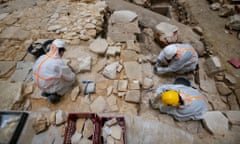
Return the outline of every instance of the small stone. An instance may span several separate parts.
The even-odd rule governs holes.
[[[126,97],[125,96],[125,101],[129,102],[138,103],[140,102],[141,95],[140,97],[140,91],[138,90],[130,90],[129,92],[128,90]]]
[[[82,58],[78,58],[79,66],[79,72],[84,72],[92,70],[91,69],[91,56],[89,56]]]
[[[72,135],[71,140],[71,144],[79,144],[80,140],[81,140],[82,134],[77,131],[74,131],[76,132]]]
[[[148,89],[152,87],[153,85],[153,80],[149,78],[145,77],[143,81],[143,87],[144,89]]]
[[[235,85],[237,82],[236,78],[231,75],[232,74],[226,73],[225,74],[225,79],[231,84]]]
[[[113,93],[116,94],[118,93],[118,80],[114,80],[113,87]]]
[[[90,44],[90,50],[98,54],[105,54],[106,50],[107,50],[108,44],[106,40],[104,39],[99,38],[97,39]]]
[[[111,96],[107,98],[107,101],[109,106],[116,105],[117,104],[117,100],[115,96],[113,95],[111,95]]]
[[[102,96],[98,96],[97,99],[93,100],[95,101],[90,105],[90,107],[93,113],[94,112],[98,112],[96,113],[104,112],[106,104],[105,100]]]
[[[71,95],[71,99],[72,101],[76,101],[77,98],[80,92],[80,90],[79,86],[77,86],[72,90]]]
[[[128,23],[133,21],[137,18],[137,14],[134,12],[126,10],[122,10],[118,11],[113,11],[115,12],[111,15],[110,22],[113,23]]]
[[[169,24],[169,23],[162,22],[155,26],[157,33],[156,32],[156,37],[161,43],[165,44],[172,43],[177,41],[178,31],[178,27],[174,25]]]
[[[123,67],[120,63],[117,68],[117,72],[119,72],[120,73]]]
[[[113,46],[109,46],[111,47],[108,47],[106,54],[108,56],[117,56],[115,55],[120,54],[121,50],[121,47]]]
[[[238,105],[236,96],[233,94],[232,94],[227,97],[229,106],[230,108],[230,110],[239,110],[239,105]]]
[[[199,35],[202,36],[203,35],[203,31],[201,27],[197,26],[195,26],[194,28],[193,26],[193,31]]]
[[[108,65],[104,68],[103,72],[102,72],[104,76],[110,79],[115,79],[116,77],[117,68],[119,64],[118,62],[113,62],[115,63],[112,63]]]
[[[226,111],[225,113],[229,120],[231,124],[236,125],[240,125],[240,111]]]
[[[122,136],[122,128],[118,125],[114,125],[116,126],[112,126],[111,129],[111,136],[116,139],[120,140]]]
[[[216,81],[223,81],[224,79],[224,73],[219,73],[214,76],[214,77]]]
[[[66,116],[65,112],[61,110],[57,110],[56,113],[56,125],[59,125],[65,122],[66,120]]]
[[[76,131],[80,133],[82,133],[83,127],[86,119],[82,118],[78,118],[80,119],[77,119],[76,124]]]
[[[240,29],[240,15],[238,14],[234,14],[236,15],[230,16],[230,20],[227,25],[228,25],[229,28],[235,30],[239,31]]]
[[[232,92],[225,83],[221,82],[217,82],[216,85],[217,89],[220,94],[221,95],[226,96],[231,94]]]
[[[130,82],[128,86],[128,89],[133,90],[139,90],[140,88],[140,84],[138,80],[134,80]]]
[[[118,91],[122,92],[127,91],[128,81],[126,80],[119,80],[118,85]]]
[[[48,31],[55,31],[62,28],[62,26],[60,25],[53,25],[48,27]]]
[[[89,138],[92,134],[93,136],[94,131],[94,127],[93,122],[89,119],[88,118],[85,122],[83,132],[83,137],[85,138]]]
[[[214,3],[210,5],[210,8],[214,11],[218,11],[221,7],[220,3]]]
[[[116,118],[113,118],[113,119],[106,121],[105,124],[110,127],[116,124],[118,123],[116,122],[118,122]]]
[[[221,112],[217,111],[210,111],[212,112],[207,112],[204,116],[203,123],[206,128],[212,133],[215,135],[224,135],[228,130],[228,120]]]

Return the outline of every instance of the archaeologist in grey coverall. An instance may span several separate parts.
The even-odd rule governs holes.
[[[180,74],[192,71],[196,69],[198,62],[198,55],[194,48],[189,44],[171,44],[167,46],[160,52],[160,53],[157,60],[157,66],[154,67],[154,71],[159,74],[163,74],[169,72],[173,72],[180,73]]]
[[[150,100],[150,104],[154,109],[159,108],[160,112],[169,114],[174,116],[175,119],[179,121],[195,120],[199,120],[204,118],[203,117],[205,113],[208,109],[207,103],[205,100],[203,95],[197,90],[191,87],[186,86],[181,84],[169,84],[159,87],[156,91],[157,96],[155,98],[151,99]]]
[[[36,84],[41,91],[43,91],[41,95],[47,97],[48,99],[51,103],[55,103],[59,101],[61,96],[63,96],[70,88],[74,82],[75,80],[75,75],[67,65],[63,62],[62,57],[65,51],[65,42],[59,39],[57,39],[53,41],[51,45],[50,50],[46,55],[43,55],[37,59],[37,60],[33,67],[33,79]]]

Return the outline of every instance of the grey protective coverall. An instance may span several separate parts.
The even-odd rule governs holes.
[[[166,113],[174,116],[175,119],[179,121],[196,120],[202,119],[204,114],[208,109],[208,107],[203,95],[197,90],[187,86],[179,84],[176,85],[172,84],[168,84],[160,87],[156,90],[156,94],[157,92],[158,96],[154,98],[156,99],[160,99],[161,95],[161,93],[167,90],[174,90],[178,92],[179,92],[180,96],[184,102],[184,104],[179,106],[180,107],[167,106],[162,105],[164,104],[160,104],[160,112]]]
[[[197,53],[193,47],[191,45],[187,44],[174,44],[176,49],[177,49],[176,56],[169,62],[167,67],[162,67],[158,66],[157,69],[157,73],[161,74],[169,72],[172,72],[183,73],[195,70],[198,63],[198,57]],[[167,63],[166,59],[165,58],[164,53],[162,50],[158,57],[158,61],[160,61],[163,63]]]

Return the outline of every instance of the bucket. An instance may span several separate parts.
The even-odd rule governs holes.
[[[180,78],[176,78],[174,82],[174,84],[182,84],[186,86],[189,86],[190,88],[191,84],[190,81],[182,77],[178,77]]]

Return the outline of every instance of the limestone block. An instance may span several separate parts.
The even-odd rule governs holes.
[[[211,76],[219,72],[223,71],[223,67],[222,67],[220,59],[216,56],[212,56],[207,59],[206,60],[206,65],[207,71],[206,69],[207,74]]]
[[[79,118],[78,120],[77,118],[76,125],[76,131],[79,131],[77,132],[82,133],[83,127],[86,120],[85,118]]]
[[[230,29],[236,30],[240,30],[240,15],[238,14],[234,14],[236,15],[230,16],[230,20],[227,25],[228,25]]]
[[[104,39],[99,38],[95,40],[90,44],[90,50],[98,54],[105,54],[106,50],[107,50],[108,44],[106,40]]]
[[[118,91],[123,92],[123,91],[127,91],[128,81],[126,80],[119,80],[118,83]]]
[[[219,111],[209,111],[211,112],[207,112],[204,116],[203,122],[205,127],[213,134],[216,135],[224,135],[228,130],[228,119]]]
[[[106,54],[108,56],[117,56],[115,55],[120,54],[121,50],[121,47],[113,46],[109,46],[111,47],[108,47]]]
[[[236,96],[233,94],[232,94],[227,97],[228,103],[230,107],[230,110],[239,110],[239,105],[238,105]]]
[[[129,80],[138,80],[141,84],[142,80],[142,70],[141,65],[134,61],[130,61],[128,62],[124,62],[124,66],[125,72]]]
[[[72,101],[76,101],[77,97],[79,96],[80,90],[79,86],[77,86],[72,90],[71,95],[71,99]]]
[[[152,79],[145,77],[143,81],[143,87],[144,89],[148,89],[152,87],[153,85],[154,84]]]
[[[115,63],[112,63],[106,66],[103,71],[102,74],[106,77],[110,79],[115,79],[117,75],[117,68],[119,64],[118,62],[113,62]]]
[[[91,56],[89,56],[82,58],[78,58],[79,66],[79,72],[84,72],[92,70],[91,69],[91,64],[92,60],[91,62]]]
[[[126,97],[125,96],[125,101],[129,102],[138,103],[140,102],[141,94],[140,96],[140,91],[138,90],[130,90],[129,92],[128,90]]]
[[[227,114],[226,115],[228,119],[231,124],[240,125],[240,111],[227,111],[223,113]]]
[[[90,107],[93,113],[94,112],[104,112],[106,104],[106,103],[105,99],[101,96],[98,96],[97,99],[93,100],[95,101],[90,105]]]
[[[169,23],[162,22],[160,23],[157,25],[156,25],[155,29],[156,27],[156,37],[159,41],[160,40],[161,43],[165,44],[177,42],[178,34],[178,27],[174,25],[169,24]]]
[[[85,138],[89,138],[92,134],[93,136],[94,130],[94,126],[93,122],[89,119],[88,118],[85,122],[83,132],[83,137]]]
[[[3,39],[11,39],[23,41],[27,39],[28,38],[29,38],[30,33],[27,31],[23,30],[19,27],[16,27],[12,26],[10,27],[6,27],[8,28],[4,29],[0,35],[0,38]]]
[[[137,19],[138,16],[137,15],[135,12],[127,10],[122,10],[118,11],[113,11],[115,12],[111,15],[110,20],[111,23],[127,23],[131,22],[136,19]]]
[[[65,122],[67,117],[65,112],[61,110],[57,110],[56,113],[56,125],[59,125]]]

